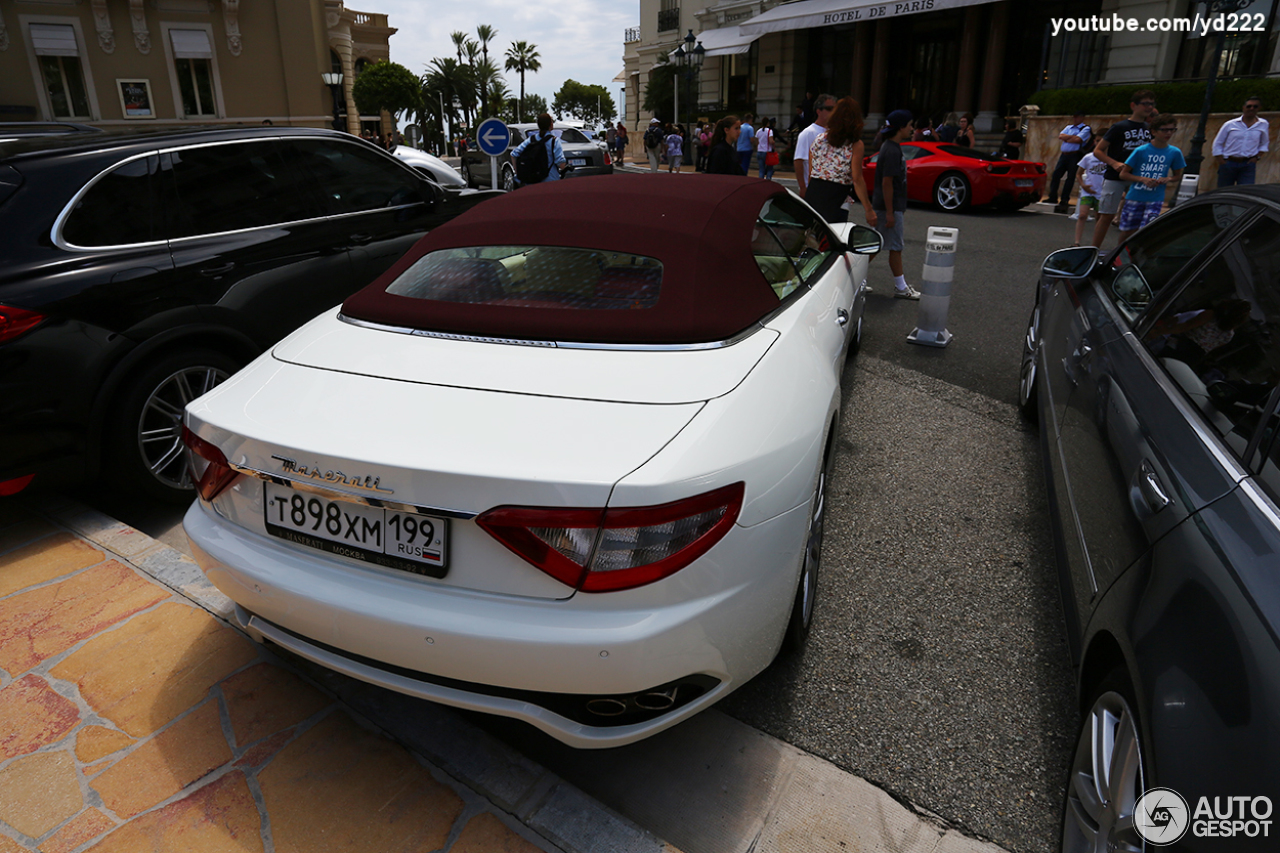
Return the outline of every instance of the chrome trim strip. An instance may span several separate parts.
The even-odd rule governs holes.
[[[238,473],[299,491],[314,494],[333,500],[404,512],[465,520],[476,518],[479,513],[418,505],[357,494],[338,490],[327,484],[318,484],[314,481],[294,478],[263,471],[240,464],[228,462],[228,466]]]
[[[1268,516],[1273,525],[1280,527],[1280,511],[1267,494],[1253,479],[1249,478],[1240,484],[1240,488],[1250,499],[1261,512]]]
[[[764,328],[763,321],[747,328],[730,338],[719,341],[684,344],[619,344],[555,341],[542,341],[436,332],[377,323],[350,317],[340,312],[337,318],[341,321],[359,327],[374,330],[430,338],[534,347],[610,351],[701,351],[725,348],[739,343]],[[767,316],[775,316],[776,311]]]
[[[95,252],[159,247],[210,238],[248,233],[257,231],[330,221],[389,211],[401,210],[427,203],[421,202],[404,205],[316,217],[236,230],[195,235],[142,243],[99,246],[81,246],[69,243],[62,236],[62,228],[78,201],[103,177],[121,166],[136,159],[193,149],[256,142],[290,139],[327,138],[302,136],[296,137],[262,137],[216,141],[169,147],[130,156],[111,165],[96,175],[77,192],[56,218],[51,233],[51,239],[55,246],[66,251],[77,252]],[[408,164],[390,155],[386,155],[402,168],[414,171]],[[340,144],[349,144],[339,140],[334,140]]]

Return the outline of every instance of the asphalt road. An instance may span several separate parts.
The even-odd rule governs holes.
[[[960,229],[948,329],[956,336],[946,350],[914,346],[904,340],[915,324],[916,303],[894,299],[886,258],[874,258],[862,353],[844,372],[845,403],[814,633],[804,655],[777,663],[718,706],[732,716],[849,770],[968,831],[1018,851],[1049,851],[1057,841],[1063,783],[1076,725],[1072,682],[1055,582],[1037,440],[1015,413],[1020,346],[1040,262],[1049,251],[1071,243],[1073,221],[1039,212],[945,214],[914,206],[907,214],[906,275],[919,283],[926,230],[932,224]],[[627,799],[607,784],[611,754],[570,751],[522,724],[488,719],[486,726],[626,815]],[[179,527],[180,514],[88,490],[77,497],[175,546],[185,547]],[[663,749],[662,735],[643,748]]]

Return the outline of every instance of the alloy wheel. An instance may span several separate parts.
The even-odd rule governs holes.
[[[164,485],[174,488],[187,489],[191,487],[181,436],[183,414],[187,404],[227,379],[229,374],[215,367],[198,365],[184,368],[175,372],[162,381],[151,393],[143,405],[137,428],[137,441],[142,460],[151,474]]]
[[[968,197],[969,190],[967,182],[964,177],[955,174],[942,177],[935,191],[935,197],[939,206],[944,210],[953,211],[963,207]]]
[[[1120,693],[1108,690],[1097,698],[1084,722],[1073,761],[1068,787],[1063,829],[1062,853],[1093,853],[1097,851],[1113,851],[1117,853],[1142,853],[1145,844],[1134,824],[1135,806],[1144,789],[1144,782],[1139,735],[1130,705]]]
[[[516,182],[514,172],[508,167],[503,167],[501,185],[503,190],[509,192],[513,191],[516,187]]]

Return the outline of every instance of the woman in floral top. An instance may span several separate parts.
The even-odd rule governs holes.
[[[827,133],[818,137],[811,146],[809,157],[810,180],[804,198],[826,221],[834,223],[847,221],[847,215],[842,206],[847,198],[854,196],[863,204],[868,225],[875,226],[877,219],[862,175],[862,165],[864,146],[861,137],[863,126],[863,116],[859,104],[851,97],[844,97],[838,101],[827,126]]]

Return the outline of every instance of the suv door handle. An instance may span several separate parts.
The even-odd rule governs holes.
[[[228,263],[214,267],[206,267],[199,270],[199,274],[206,277],[213,277],[221,275],[231,271],[236,265],[233,261]]]
[[[352,245],[365,245],[369,243],[373,240],[373,236],[368,234],[355,234],[349,235],[348,239]]]

